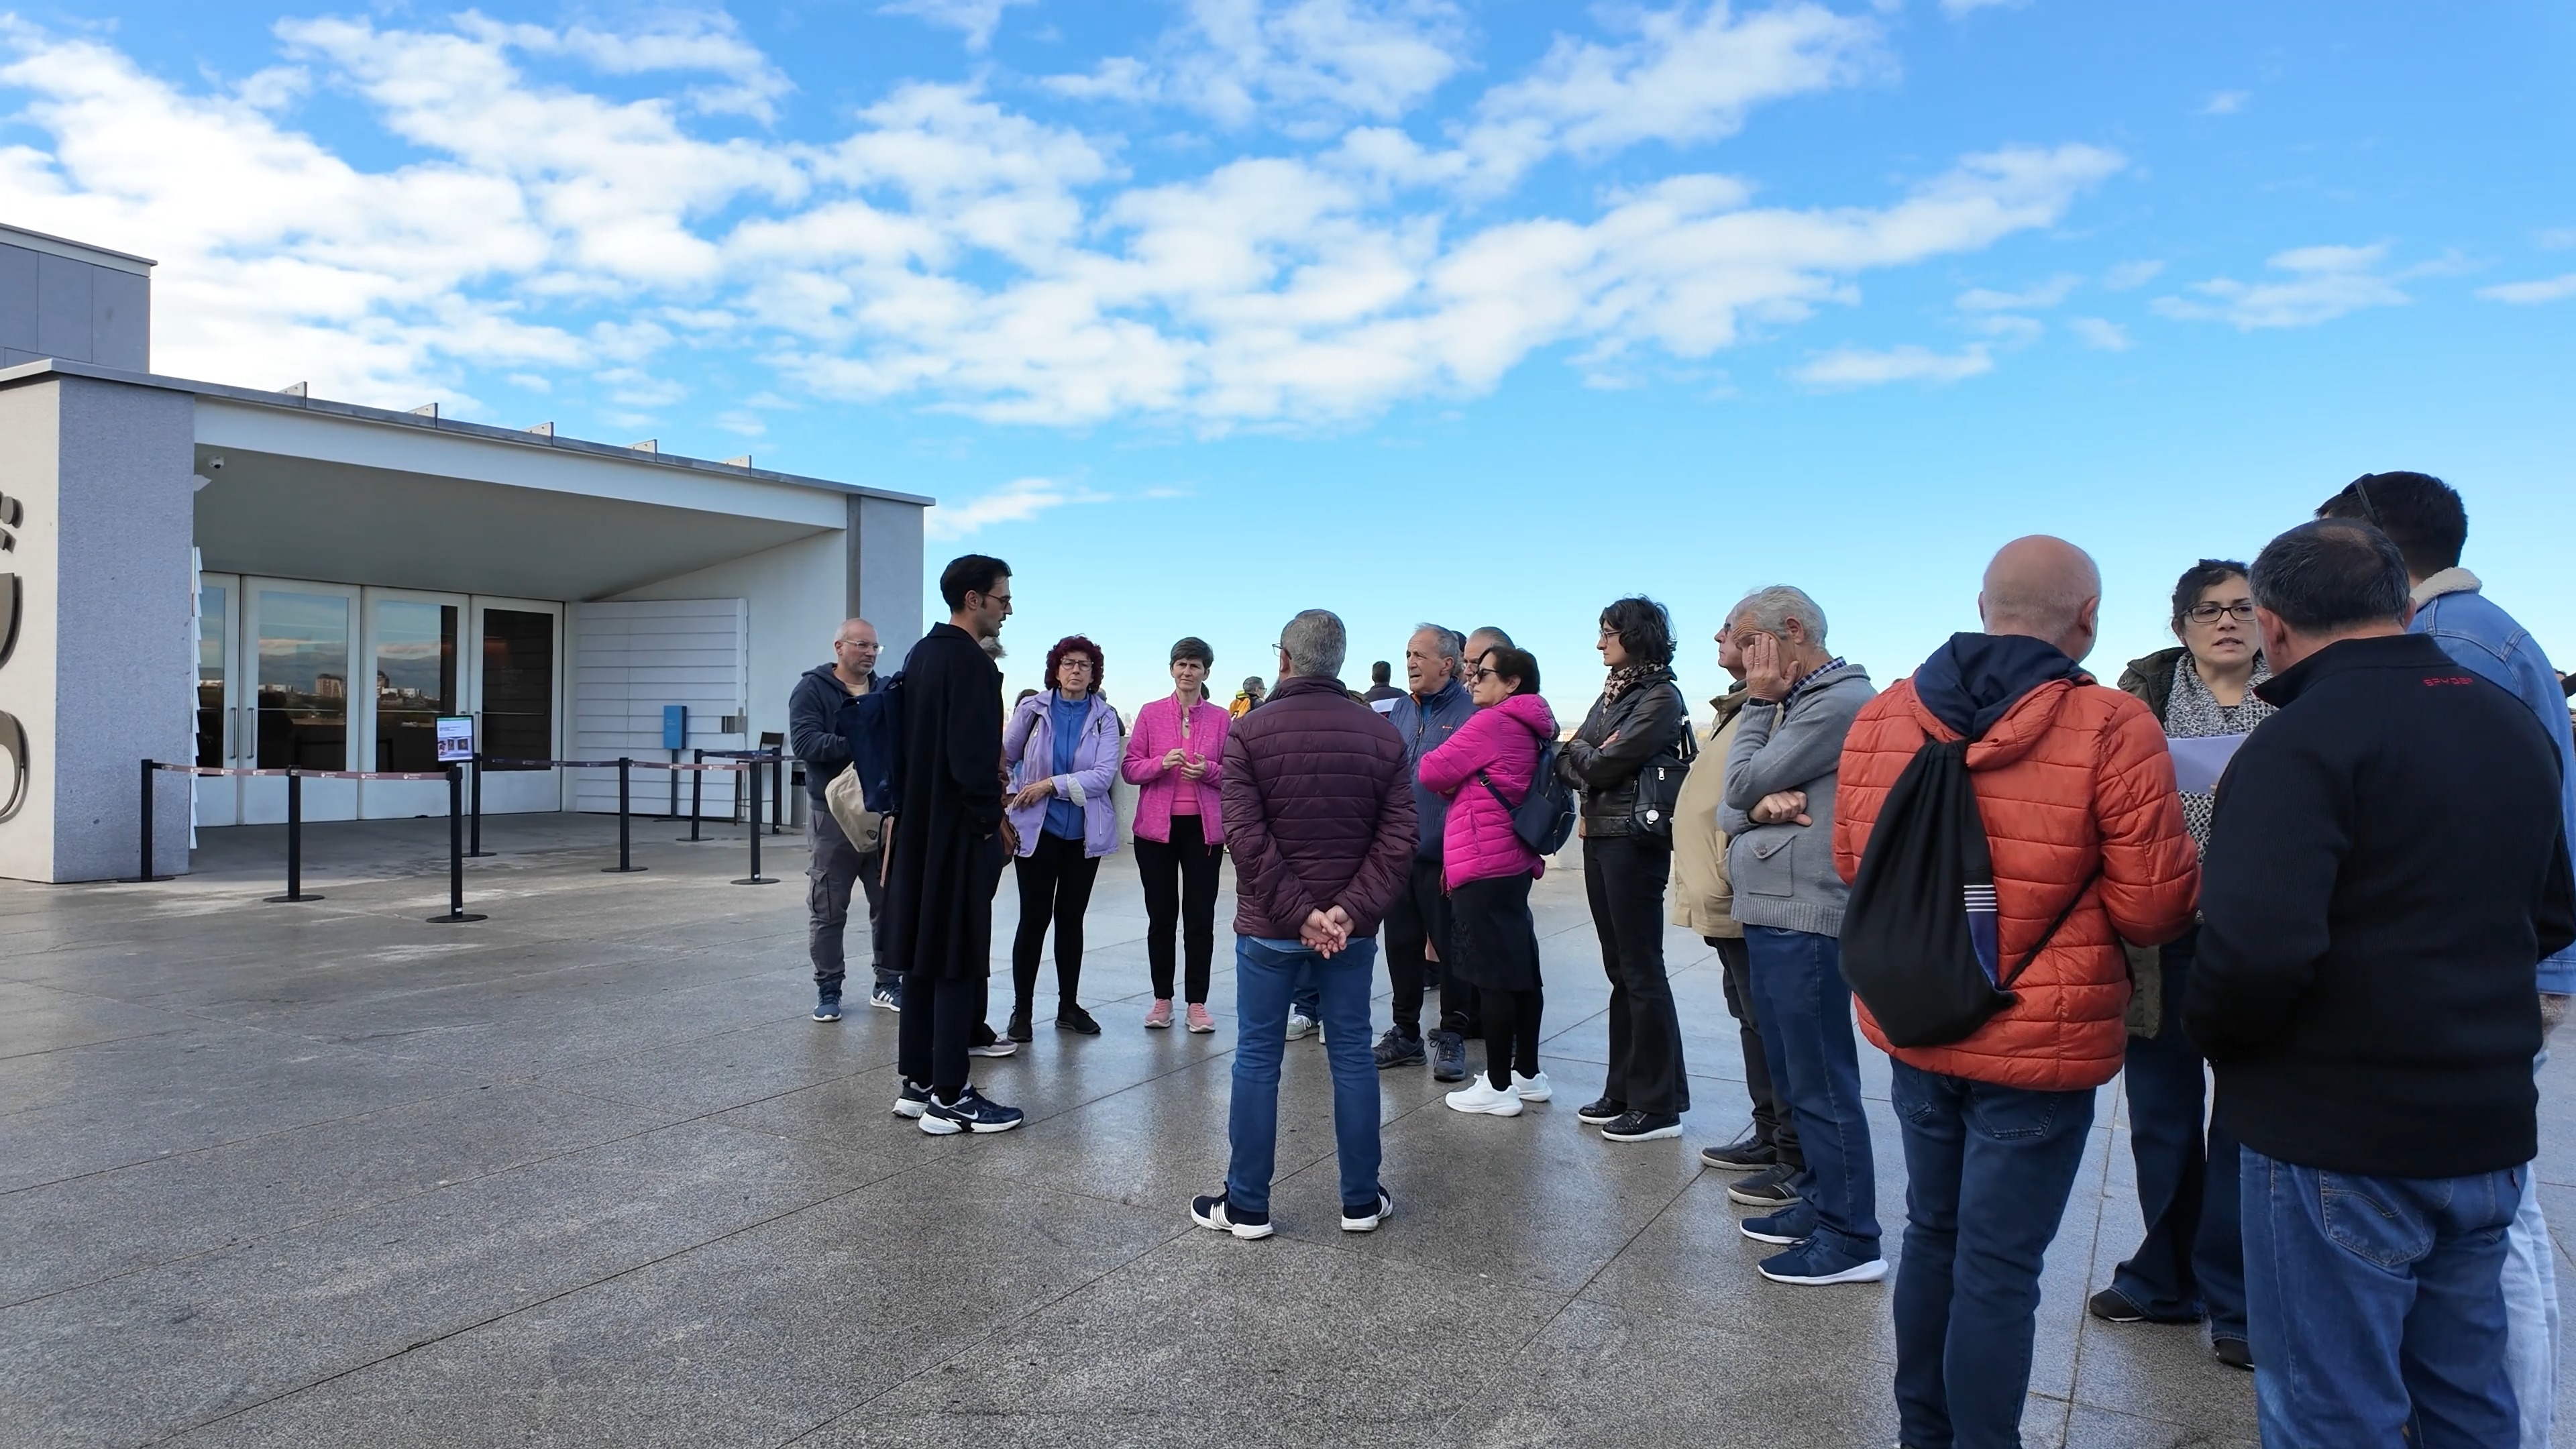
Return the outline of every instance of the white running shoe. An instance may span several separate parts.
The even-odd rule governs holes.
[[[1523,1098],[1516,1085],[1496,1090],[1485,1075],[1479,1073],[1466,1088],[1446,1094],[1447,1106],[1460,1112],[1507,1117],[1521,1115]]]
[[[1552,1087],[1545,1073],[1525,1076],[1515,1071],[1511,1075],[1513,1084],[1524,1103],[1544,1103],[1552,1098]]]
[[[1299,1040],[1316,1032],[1318,1024],[1315,1020],[1300,1013],[1292,1012],[1287,1019],[1284,1039],[1291,1041]]]

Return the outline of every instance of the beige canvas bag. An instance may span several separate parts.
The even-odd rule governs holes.
[[[866,809],[861,785],[853,766],[845,766],[827,785],[826,802],[831,815],[855,848],[862,853],[874,852],[880,847],[884,815]]]

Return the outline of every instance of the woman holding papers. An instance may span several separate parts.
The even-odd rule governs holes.
[[[2125,1070],[2145,1240],[2089,1304],[2094,1316],[2113,1322],[2209,1322],[2213,1352],[2224,1363],[2249,1370],[2236,1140],[2224,1122],[2211,1117],[2204,1136],[2203,1059],[2179,1024],[2196,942],[2196,931],[2158,948],[2131,951],[2138,977]],[[2273,710],[2253,691],[2270,675],[2261,654],[2248,575],[2243,563],[2204,559],[2183,574],[2173,594],[2171,626],[2180,644],[2130,663],[2119,685],[2154,710],[2172,744],[2186,823],[2196,846],[2206,850],[2216,782],[2236,744]]]

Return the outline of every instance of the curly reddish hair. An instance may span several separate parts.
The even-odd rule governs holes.
[[[1045,687],[1051,691],[1058,689],[1060,664],[1068,654],[1083,654],[1089,656],[1094,675],[1090,688],[1097,693],[1105,673],[1105,663],[1099,646],[1088,638],[1077,634],[1060,639],[1047,653],[1044,679]]]

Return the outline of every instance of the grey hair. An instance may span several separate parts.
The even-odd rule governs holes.
[[[1432,623],[1418,623],[1413,632],[1414,636],[1426,633],[1434,635],[1438,652],[1455,668],[1463,664],[1466,637],[1457,631]]]
[[[2264,547],[2252,566],[2248,580],[2256,602],[2301,633],[2318,634],[2402,619],[2409,600],[2409,575],[2401,548],[2378,529],[2359,521],[2328,519],[2303,524],[2278,536]]]
[[[1788,620],[1796,619],[1810,642],[1821,646],[1827,636],[1827,623],[1824,611],[1803,591],[1793,586],[1775,585],[1759,589],[1747,595],[1729,611],[1725,622],[1731,626],[1744,625],[1783,639]]]
[[[1296,615],[1281,632],[1280,645],[1288,660],[1290,675],[1298,677],[1338,678],[1346,656],[1347,636],[1343,621],[1331,611],[1311,608]]]

